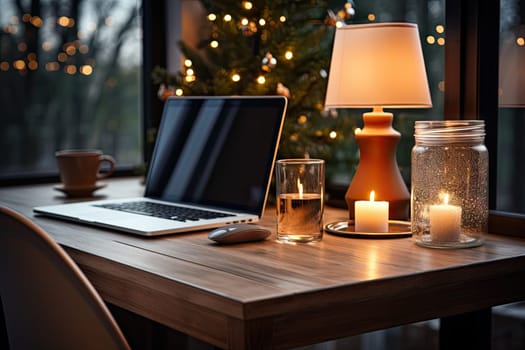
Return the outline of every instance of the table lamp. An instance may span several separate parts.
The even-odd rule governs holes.
[[[432,106],[417,25],[408,23],[372,23],[374,24],[348,25],[336,29],[325,103],[326,108],[373,108],[372,112],[363,113],[364,127],[355,135],[360,151],[360,160],[355,174],[345,195],[350,219],[354,219],[354,201],[359,200],[368,200],[371,190],[375,192],[376,200],[389,201],[389,219],[407,220],[409,216],[410,202],[410,195],[401,175],[396,160],[396,148],[401,136],[392,126],[393,113],[384,112],[382,108],[426,108]]]

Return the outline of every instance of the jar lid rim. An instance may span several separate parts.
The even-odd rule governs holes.
[[[486,134],[483,120],[441,120],[437,121],[415,121],[415,131],[414,135],[417,141],[436,142],[444,142],[448,143],[455,142],[482,142]]]

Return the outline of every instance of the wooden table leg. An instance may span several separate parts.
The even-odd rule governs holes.
[[[272,349],[273,320],[271,318],[246,321],[242,321],[237,319],[231,318],[229,321],[229,349],[234,350],[251,349],[255,350]]]
[[[1,296],[0,298],[0,348],[7,349],[9,349],[9,344],[7,332],[5,319],[4,316],[2,303]]]
[[[468,313],[441,318],[440,323],[440,335],[439,339],[440,345],[440,349],[444,350],[467,349],[491,350],[491,331],[492,327],[491,316],[491,308]]]

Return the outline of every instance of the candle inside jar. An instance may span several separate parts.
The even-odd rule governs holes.
[[[306,235],[320,234],[322,227],[322,199],[320,194],[316,193],[303,193],[303,185],[298,178],[297,183],[297,193],[292,193],[280,194],[277,202],[278,224],[278,233],[287,234],[290,236],[297,236],[297,240]]]
[[[456,242],[460,240],[461,226],[461,221],[462,209],[458,206],[448,204],[449,200],[449,195],[445,193],[443,204],[435,205],[431,205],[429,208],[430,230],[430,236],[433,241],[446,242]]]
[[[381,233],[388,232],[388,219],[389,203],[386,201],[374,201],[375,192],[371,190],[370,197],[370,201],[356,201],[354,205],[355,219],[355,232]]]

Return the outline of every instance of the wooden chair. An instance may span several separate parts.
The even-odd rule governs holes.
[[[79,268],[61,247],[43,230],[24,216],[8,208],[0,206],[0,291],[10,348],[14,350],[19,349],[129,349],[128,343],[100,296]]]

